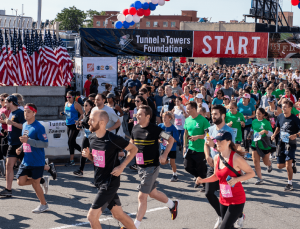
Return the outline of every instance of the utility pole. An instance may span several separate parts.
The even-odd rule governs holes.
[[[37,29],[40,29],[41,21],[41,16],[42,4],[42,0],[37,0],[38,2],[38,7],[37,22]]]
[[[278,33],[278,24],[279,10],[279,0],[275,1],[277,2],[276,9],[276,33]],[[274,67],[277,68],[277,60],[278,59],[274,58]]]

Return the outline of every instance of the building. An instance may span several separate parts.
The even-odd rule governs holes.
[[[26,28],[31,29],[33,20],[32,17],[19,16],[13,15],[6,15],[6,14],[5,10],[0,10],[0,28]]]
[[[280,12],[279,11],[278,17],[278,19],[279,17],[283,24],[283,26],[287,26],[287,24],[288,22],[288,26],[293,27],[293,12],[283,12],[283,14]],[[261,19],[259,19],[259,23],[263,23],[265,22]],[[272,21],[271,24],[274,25],[276,24]],[[286,22],[284,19],[284,16],[287,21],[287,23]]]
[[[181,15],[151,15],[147,17],[142,18],[140,22],[129,28],[132,29],[146,29],[167,30],[180,30],[180,23],[184,21],[185,22],[196,22],[200,19],[198,18],[197,17],[197,11],[191,10],[182,10],[182,11]],[[114,24],[117,20],[117,15],[121,12],[117,11],[106,11],[106,15],[105,16],[101,16],[95,15],[93,18],[93,24],[94,28],[114,28]]]

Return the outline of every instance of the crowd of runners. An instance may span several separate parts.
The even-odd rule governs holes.
[[[274,168],[272,164],[276,161],[278,169],[287,168],[287,183],[282,191],[293,191],[293,176],[297,171],[295,154],[300,130],[299,112],[300,108],[300,71],[291,69],[285,70],[268,66],[260,67],[244,64],[236,66],[207,65],[150,60],[146,58],[142,61],[135,59],[120,59],[118,65],[118,86],[114,88],[110,84],[105,85],[105,91],[98,91],[98,81],[91,75],[87,76],[82,96],[74,91],[67,91],[64,110],[60,114],[65,117],[66,121],[70,159],[64,166],[75,168],[75,150],[81,152],[80,167],[73,170],[74,176],[83,176],[86,162],[91,160],[94,165],[94,185],[99,189],[88,213],[88,219],[92,228],[101,228],[99,219],[103,211],[108,208],[114,217],[128,229],[139,228],[147,209],[147,196],[165,204],[170,210],[172,221],[178,217],[179,200],[169,199],[162,191],[157,190],[160,165],[170,164],[173,173],[170,182],[178,182],[185,177],[178,177],[175,159],[180,156],[184,158],[183,163],[185,170],[194,177],[195,183],[194,187],[204,193],[209,203],[216,213],[217,222],[212,227],[216,229],[242,228],[245,217],[244,209],[246,196],[242,183],[256,176],[255,185],[260,185],[264,182],[261,166],[261,158],[270,174]],[[49,176],[43,175],[45,170],[49,172],[53,180],[58,179],[55,165],[46,159],[44,149],[48,147],[48,139],[44,127],[35,118],[39,108],[31,103],[25,104],[21,94],[0,94],[1,106],[0,113],[1,133],[0,172],[6,179],[6,187],[0,192],[0,196],[12,197],[12,182],[16,178],[19,186],[32,185],[40,202],[39,206],[31,212],[41,213],[49,209],[44,194],[48,194]],[[120,176],[128,164],[130,169],[138,172],[140,183],[138,187],[138,211],[134,221],[122,210],[120,198],[117,193],[120,183]],[[75,142],[80,131],[85,132],[81,146]],[[254,171],[246,160],[253,160]],[[14,170],[17,166],[19,170],[14,176]],[[219,198],[216,194],[216,190],[220,192]]]

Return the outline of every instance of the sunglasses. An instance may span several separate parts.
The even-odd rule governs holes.
[[[136,100],[137,103],[138,101],[138,103],[142,101],[138,100]]]
[[[230,100],[228,98],[224,98],[226,99],[222,99],[225,100]]]
[[[216,93],[219,94],[223,94],[221,93]]]
[[[68,97],[68,99],[73,97],[66,96],[67,99]]]
[[[143,96],[145,94],[139,93],[139,95]]]
[[[84,105],[84,107],[87,107],[89,105]]]
[[[1,99],[1,102],[6,101],[3,99]]]

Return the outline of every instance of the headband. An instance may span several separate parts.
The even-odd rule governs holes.
[[[31,106],[25,106],[24,109],[29,109],[36,113],[37,113],[37,110]]]

